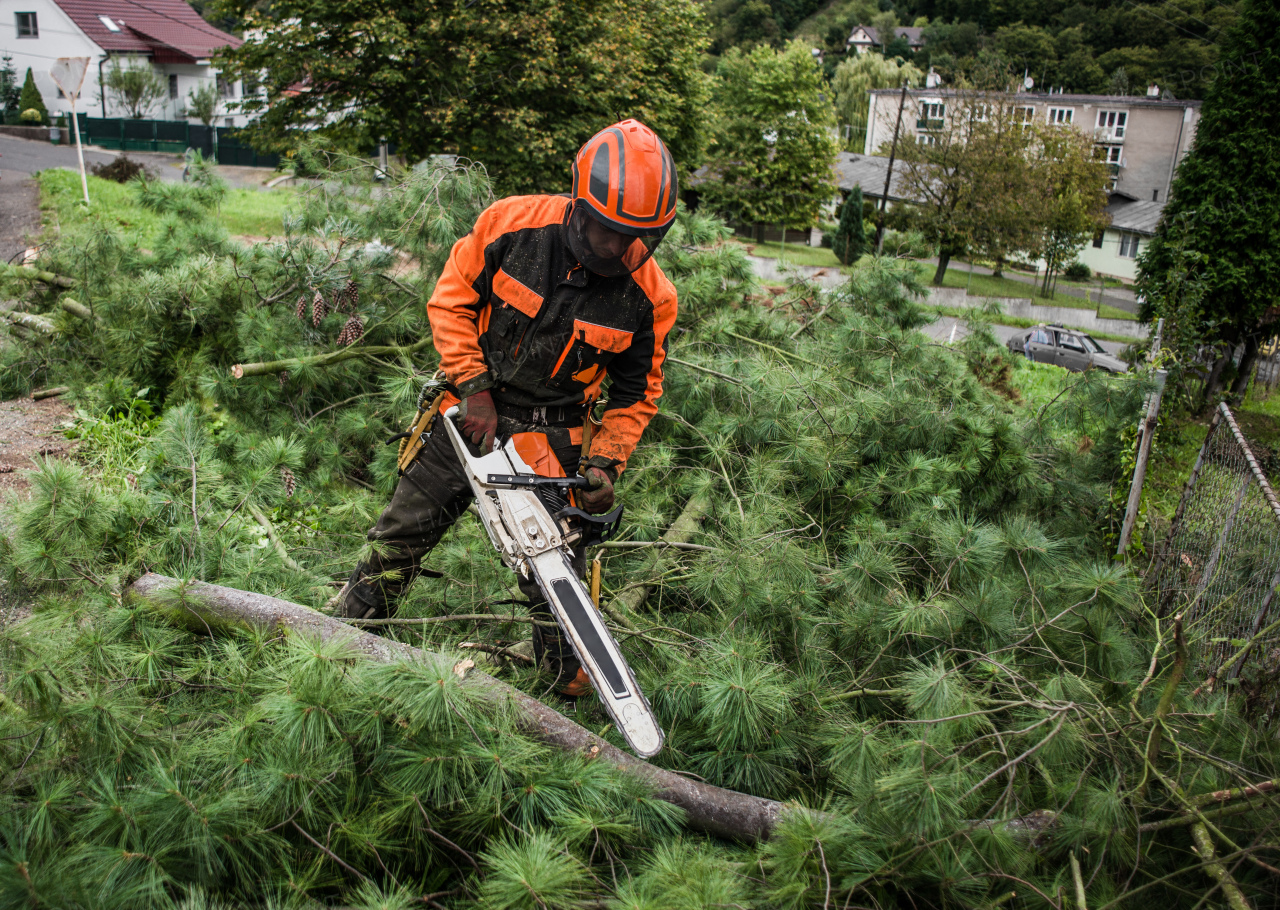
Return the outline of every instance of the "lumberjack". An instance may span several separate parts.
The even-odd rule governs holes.
[[[652,129],[630,118],[598,132],[574,156],[572,194],[508,197],[485,209],[470,232],[456,243],[427,308],[447,388],[438,412],[458,404],[458,426],[482,456],[499,442],[524,433],[521,457],[537,474],[583,475],[590,487],[575,492],[578,506],[597,515],[613,508],[615,483],[656,409],[662,390],[666,338],[677,317],[676,291],[651,255],[676,218],[677,181],[673,157]],[[473,489],[445,432],[419,436],[421,447],[403,472],[390,504],[367,535],[374,552],[356,567],[340,597],[341,615],[354,618],[388,617],[411,582],[422,572],[422,561],[473,500]],[[562,694],[575,697],[592,692],[590,681],[551,614],[545,596],[532,576],[519,578],[532,617],[549,622],[532,626],[535,658]],[[601,425],[583,452],[583,422],[607,378],[610,386]],[[585,546],[574,546],[572,564],[580,577],[585,568]]]

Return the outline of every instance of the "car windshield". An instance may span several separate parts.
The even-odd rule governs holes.
[[[1084,344],[1087,350],[1093,353],[1106,353],[1105,349],[1095,340],[1088,335],[1080,334],[1079,338]]]

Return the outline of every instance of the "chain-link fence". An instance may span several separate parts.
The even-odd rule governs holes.
[[[1211,686],[1231,680],[1248,681],[1252,696],[1261,696],[1269,714],[1276,701],[1276,681],[1280,674],[1280,503],[1226,403],[1217,409],[1174,516],[1168,536],[1158,548],[1147,578],[1160,617],[1182,614],[1192,658],[1191,672]]]

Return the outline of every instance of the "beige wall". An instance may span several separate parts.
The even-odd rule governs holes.
[[[1073,112],[1072,126],[1093,136],[1099,110],[1126,111],[1129,117],[1122,144],[1121,163],[1116,189],[1140,200],[1152,200],[1155,190],[1161,203],[1167,200],[1174,166],[1190,147],[1199,118],[1199,106],[1174,102],[1152,103],[1141,97],[1111,98],[1091,96],[1086,100],[1064,96],[1013,96],[1013,104],[1034,108],[1033,119],[1040,124],[1048,123],[1049,108],[1070,108]],[[864,154],[874,154],[892,141],[899,105],[899,93],[892,91],[871,92],[867,134],[864,145]],[[922,131],[916,130],[922,102],[932,99],[946,103],[949,117],[960,102],[956,97],[926,90],[908,92],[903,110],[900,140],[915,139]]]
[[[1131,282],[1136,280],[1136,258],[1120,257],[1121,232],[1108,228],[1104,233],[1102,248],[1093,247],[1092,242],[1086,243],[1079,253],[1077,258],[1094,272]],[[1139,241],[1139,254],[1144,251],[1150,238],[1142,235]]]

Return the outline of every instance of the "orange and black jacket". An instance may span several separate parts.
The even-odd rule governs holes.
[[[598,395],[606,376],[610,381],[602,428],[594,435],[590,455],[616,460],[621,471],[654,413],[661,395],[667,336],[677,317],[676,289],[651,259],[632,275],[609,279],[587,271],[576,261],[563,238],[562,228],[570,202],[566,196],[507,197],[482,212],[473,229],[456,243],[427,307],[435,344],[452,390],[461,398],[489,388],[497,402],[513,407],[575,407]]]

